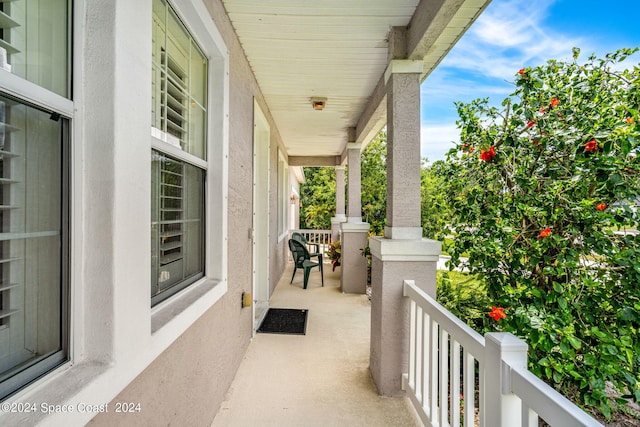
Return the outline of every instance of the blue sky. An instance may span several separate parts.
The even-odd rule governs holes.
[[[432,161],[443,159],[446,153],[452,146],[451,141],[458,140],[459,133],[455,126],[457,115],[453,102],[460,101],[467,102],[477,98],[489,97],[492,103],[497,105],[512,92],[514,76],[521,67],[542,65],[549,59],[571,60],[573,46],[581,49],[580,60],[585,60],[592,53],[601,56],[624,47],[640,47],[640,1],[634,0],[493,0],[483,13],[435,70],[423,83],[421,89],[421,140],[422,156]],[[640,54],[636,53],[627,63],[634,64],[640,63]]]

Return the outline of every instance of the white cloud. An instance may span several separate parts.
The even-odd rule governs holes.
[[[443,125],[423,123],[421,129],[421,158],[427,158],[430,162],[443,159],[445,156],[446,152],[454,146],[452,142],[459,140],[459,131],[455,125]]]
[[[555,0],[502,0],[492,2],[422,86],[422,103],[425,107],[421,132],[421,155],[432,161],[442,159],[447,151],[453,147],[451,141],[459,140],[459,132],[454,124],[456,115],[453,101],[469,101],[476,98],[490,97],[493,102],[500,101],[513,91],[512,83],[517,72],[521,67],[542,65],[549,59],[571,59],[572,47],[581,45],[583,41],[566,35],[544,23]]]
[[[581,45],[581,39],[569,37],[553,29],[543,25],[548,9],[553,5],[553,0],[539,0],[535,2],[528,0],[511,0],[491,3],[487,10],[482,14],[441,65],[464,70],[477,74],[511,80],[518,69],[526,65],[539,65],[552,58],[571,58],[572,47]]]

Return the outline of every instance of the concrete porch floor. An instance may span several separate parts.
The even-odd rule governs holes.
[[[386,398],[378,395],[369,371],[370,303],[365,295],[341,294],[339,268],[333,273],[329,264],[324,264],[325,287],[321,287],[319,271],[312,271],[307,290],[302,289],[302,271],[298,271],[292,285],[288,285],[292,272],[292,264],[288,265],[271,298],[269,307],[309,309],[305,335],[256,334],[249,346],[235,378],[211,427],[302,426],[307,427],[350,426],[422,426],[407,398]]]

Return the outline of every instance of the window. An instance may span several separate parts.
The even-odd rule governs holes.
[[[0,68],[51,91],[66,98],[70,98],[70,43],[69,26],[71,9],[69,0],[6,0],[0,2]]]
[[[163,0],[153,0],[153,22],[152,133],[154,137],[152,157],[152,242],[152,266],[151,300],[153,306],[204,276],[204,237],[206,157],[206,136],[207,60],[204,54],[171,7]]]
[[[6,0],[0,2],[0,78],[0,139],[0,400],[5,398],[68,359],[68,299],[69,285],[68,172],[69,129],[73,106],[70,100],[70,0]]]
[[[204,252],[203,248],[204,224],[204,171],[197,167],[154,151],[152,163],[152,270],[154,274],[152,285],[152,303],[167,297],[203,276],[204,268]]]

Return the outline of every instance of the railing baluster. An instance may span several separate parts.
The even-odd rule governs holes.
[[[463,385],[464,389],[463,393],[464,403],[464,427],[474,427],[475,411],[475,358],[470,354],[465,347],[463,350],[463,354],[464,368],[463,366],[464,381]]]
[[[431,346],[430,333],[430,317],[427,312],[423,310],[421,319],[422,327],[422,337],[423,347],[422,356],[418,361],[420,366],[421,380],[419,391],[422,396],[422,406],[428,417],[430,412],[429,401],[428,381],[430,376],[429,373],[429,350]]]
[[[430,323],[430,339],[429,356],[430,362],[429,385],[430,391],[429,395],[430,403],[430,414],[429,416],[431,420],[436,420],[438,415],[438,352],[437,348],[438,338],[438,325],[431,316]]]
[[[415,338],[418,344],[415,353],[414,361],[415,377],[415,384],[416,396],[422,405],[424,405],[424,396],[422,391],[423,387],[422,385],[423,377],[422,366],[421,361],[423,357],[424,345],[422,325],[423,311],[421,307],[418,307],[415,320]]]
[[[538,417],[536,413],[526,405],[524,401],[522,403],[522,427],[538,427]]]
[[[460,344],[451,336],[451,345],[450,370],[450,425],[453,426],[459,427],[460,423]]]
[[[484,360],[478,360],[478,384],[479,401],[478,405],[479,419],[479,427],[487,427],[485,419],[486,411],[484,410],[485,406],[485,386],[484,375],[483,375],[485,367]]]
[[[448,414],[448,374],[449,352],[449,341],[448,339],[449,335],[441,325],[440,332],[440,376],[439,374],[440,390],[439,396],[440,404],[440,426],[445,427],[448,421],[447,412]]]
[[[417,312],[418,308],[414,301],[411,301],[410,308],[410,324],[409,347],[409,372],[408,379],[409,387],[417,393],[416,384],[417,373],[416,366],[416,354],[418,346],[417,343],[416,327],[417,319]]]

